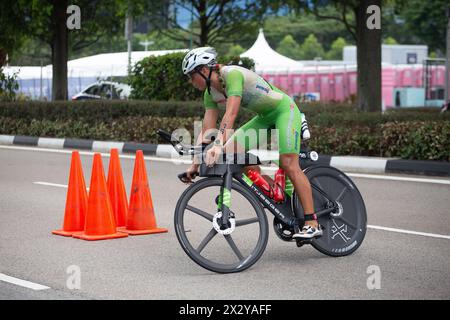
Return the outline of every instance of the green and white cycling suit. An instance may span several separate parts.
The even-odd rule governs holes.
[[[255,111],[257,115],[237,130],[230,139],[232,138],[240,144],[244,143],[245,150],[254,149],[260,142],[259,129],[270,129],[275,128],[278,132],[278,144],[279,154],[296,153],[298,154],[300,150],[301,130],[301,113],[293,100],[286,94],[279,89],[268,83],[261,77],[257,74],[245,68],[237,66],[225,66],[220,69],[220,76],[225,88],[226,96],[221,93],[212,87],[210,89],[211,94],[206,90],[204,94],[204,104],[206,109],[217,108],[220,106],[225,106],[227,97],[236,96],[241,96],[241,106],[250,110]],[[250,129],[256,130],[256,135],[247,135],[247,138],[253,136],[253,139],[245,139],[246,133]]]

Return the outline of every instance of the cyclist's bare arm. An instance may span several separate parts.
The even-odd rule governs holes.
[[[216,129],[217,122],[219,114],[219,110],[217,109],[206,109],[205,112],[203,120],[202,129],[201,133],[198,137],[197,140],[196,145],[200,145],[203,143],[209,143],[211,139],[207,139],[207,136],[204,137],[204,134],[208,132],[207,131]]]
[[[197,140],[195,144],[197,146],[201,145],[203,143],[209,143],[212,141],[206,137],[208,136],[204,136],[206,132],[207,135],[209,130],[213,130],[217,128],[217,121],[219,118],[219,109],[207,109],[205,110],[205,114],[203,117],[203,121],[202,130],[200,134],[198,135]],[[195,161],[198,159],[194,156],[194,163],[197,164]]]
[[[227,105],[227,110],[219,127],[225,129],[222,134],[222,130],[219,130],[218,139],[225,142],[230,138],[227,134],[227,129],[233,129],[235,119],[236,119],[240,106],[241,100],[241,96],[232,96],[228,98]],[[226,152],[231,152],[244,153],[246,150],[238,144],[234,144],[231,140],[231,143],[225,143],[225,148]],[[261,173],[260,166],[256,165],[252,165],[244,167],[244,172],[248,173],[249,170],[253,170],[257,171]],[[269,183],[273,184],[273,180],[270,176],[264,175],[263,176]]]
[[[205,135],[210,130],[216,129],[217,122],[219,113],[218,109],[206,109],[203,120],[202,128],[201,132],[197,138],[196,145],[200,145],[203,143],[209,143],[210,141]],[[194,156],[192,165],[188,168],[186,172],[187,176],[183,181],[187,183],[190,183],[194,177],[194,173],[198,172],[201,161],[202,160],[197,157],[202,155],[200,155]]]
[[[232,96],[227,98],[226,111],[223,117],[219,127],[219,132],[217,138],[219,140],[224,144],[228,140],[229,136],[229,130],[234,129],[234,123],[239,111],[241,102],[241,96]],[[232,149],[227,151],[233,152],[234,150]],[[229,148],[233,148],[232,144]]]

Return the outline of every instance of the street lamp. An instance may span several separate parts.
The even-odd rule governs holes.
[[[128,75],[132,74],[131,73],[131,61],[132,47],[133,19],[131,15],[131,10],[129,6],[127,13],[125,23],[125,38],[127,41],[128,62],[127,71],[128,69]]]
[[[448,110],[450,102],[450,96],[449,92],[450,78],[449,74],[450,68],[450,6],[448,6],[447,9],[447,20],[446,41],[446,49],[445,70],[445,92],[444,90],[445,98],[444,106],[447,108],[442,110]]]
[[[193,10],[194,10],[193,6],[193,2],[191,2],[191,14],[190,31],[190,35],[189,50],[193,49],[192,48],[193,36],[192,34],[193,30],[192,31],[193,27]]]

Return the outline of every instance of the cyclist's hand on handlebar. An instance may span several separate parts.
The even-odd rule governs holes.
[[[196,164],[192,164],[186,171],[186,172],[180,175],[179,176],[180,180],[185,183],[190,183],[194,182],[192,180],[196,178],[197,175],[198,177],[198,171],[199,165]]]

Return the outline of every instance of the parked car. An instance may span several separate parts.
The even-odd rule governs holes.
[[[99,81],[92,84],[87,87],[82,91],[72,97],[72,100],[101,99],[128,99],[131,92],[131,88],[129,85],[121,83],[108,81]]]

